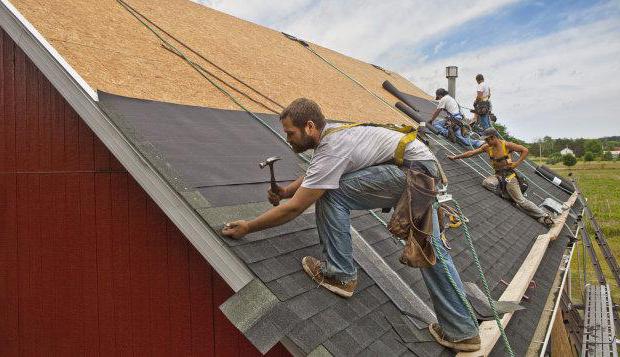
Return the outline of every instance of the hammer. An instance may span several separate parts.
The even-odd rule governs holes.
[[[277,194],[278,192],[278,187],[276,183],[273,167],[273,164],[277,161],[281,159],[282,158],[276,157],[269,157],[263,162],[259,163],[259,167],[262,169],[266,166],[268,165],[270,169],[271,179],[270,177],[271,186],[271,190],[272,192]]]

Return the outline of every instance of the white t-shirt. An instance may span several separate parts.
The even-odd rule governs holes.
[[[386,128],[366,126],[359,126],[338,131],[323,137],[315,151],[301,186],[306,188],[317,189],[337,189],[342,175],[368,167],[387,162],[394,159],[394,155],[397,145],[404,134]],[[407,145],[403,158],[410,161],[429,160],[436,160],[429,148],[417,139]],[[340,124],[327,124],[325,128],[338,127]]]
[[[459,106],[455,99],[451,97],[452,96],[446,94],[446,95],[441,98],[438,103],[437,108],[440,109],[444,109],[450,113],[450,114],[455,115],[460,113]]]
[[[490,94],[490,89],[486,82],[482,81],[484,82],[479,83],[477,87],[477,91],[480,92],[482,92],[483,99],[488,99],[488,98]]]

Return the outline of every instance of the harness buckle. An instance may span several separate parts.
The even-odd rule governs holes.
[[[441,203],[447,202],[452,200],[452,195],[447,193],[447,185],[443,186],[442,184],[442,186],[438,188],[437,200],[440,204]]]

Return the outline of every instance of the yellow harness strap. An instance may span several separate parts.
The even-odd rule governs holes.
[[[411,126],[399,126],[387,124],[363,123],[355,123],[351,124],[345,124],[338,127],[325,129],[321,135],[321,139],[336,132],[358,126],[366,126],[381,127],[399,132],[405,134],[400,140],[396,148],[394,155],[394,161],[397,166],[402,166],[404,161],[404,155],[407,145],[417,138],[417,130]]]
[[[508,152],[506,145],[506,142],[503,140],[501,140],[502,148],[502,158],[505,157],[507,157],[509,153]],[[489,146],[487,150],[487,152],[489,155],[491,159],[496,159],[494,155],[494,148],[490,146]]]
[[[497,165],[497,161],[506,160],[509,162],[511,161],[509,156],[509,152],[506,146],[506,142],[503,140],[501,140],[502,148],[502,156],[498,158],[495,157],[494,152],[494,148],[490,146],[488,147],[487,152],[492,162],[494,169]],[[514,172],[507,176],[506,175],[506,179],[511,179],[517,176]]]
[[[417,130],[413,130],[405,135],[399,142],[395,151],[394,158],[395,164],[398,166],[402,166],[404,162],[404,155],[406,147],[409,143],[415,140],[417,136]]]
[[[352,124],[346,124],[336,127],[334,127],[323,130],[321,137],[322,138],[339,131],[350,128],[358,126],[363,125],[362,123],[356,123]]]

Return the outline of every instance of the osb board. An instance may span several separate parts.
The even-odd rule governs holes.
[[[404,122],[404,117],[334,70],[301,45],[286,38],[280,33],[185,0],[129,0],[128,3],[166,30],[218,65],[284,106],[294,99],[302,96],[317,100],[328,118],[359,121]],[[14,5],[93,88],[125,96],[225,109],[239,109],[232,101],[216,89],[178,57],[162,47],[159,40],[114,0],[91,1],[85,0],[11,0]],[[390,103],[397,101],[380,87],[384,80],[389,80],[402,90],[412,94],[427,97],[421,90],[394,73],[390,75],[365,63],[317,46],[313,47]],[[260,97],[196,56],[191,54],[190,58],[258,100],[277,110],[281,109]],[[236,98],[254,112],[268,112],[265,108],[235,93]]]

